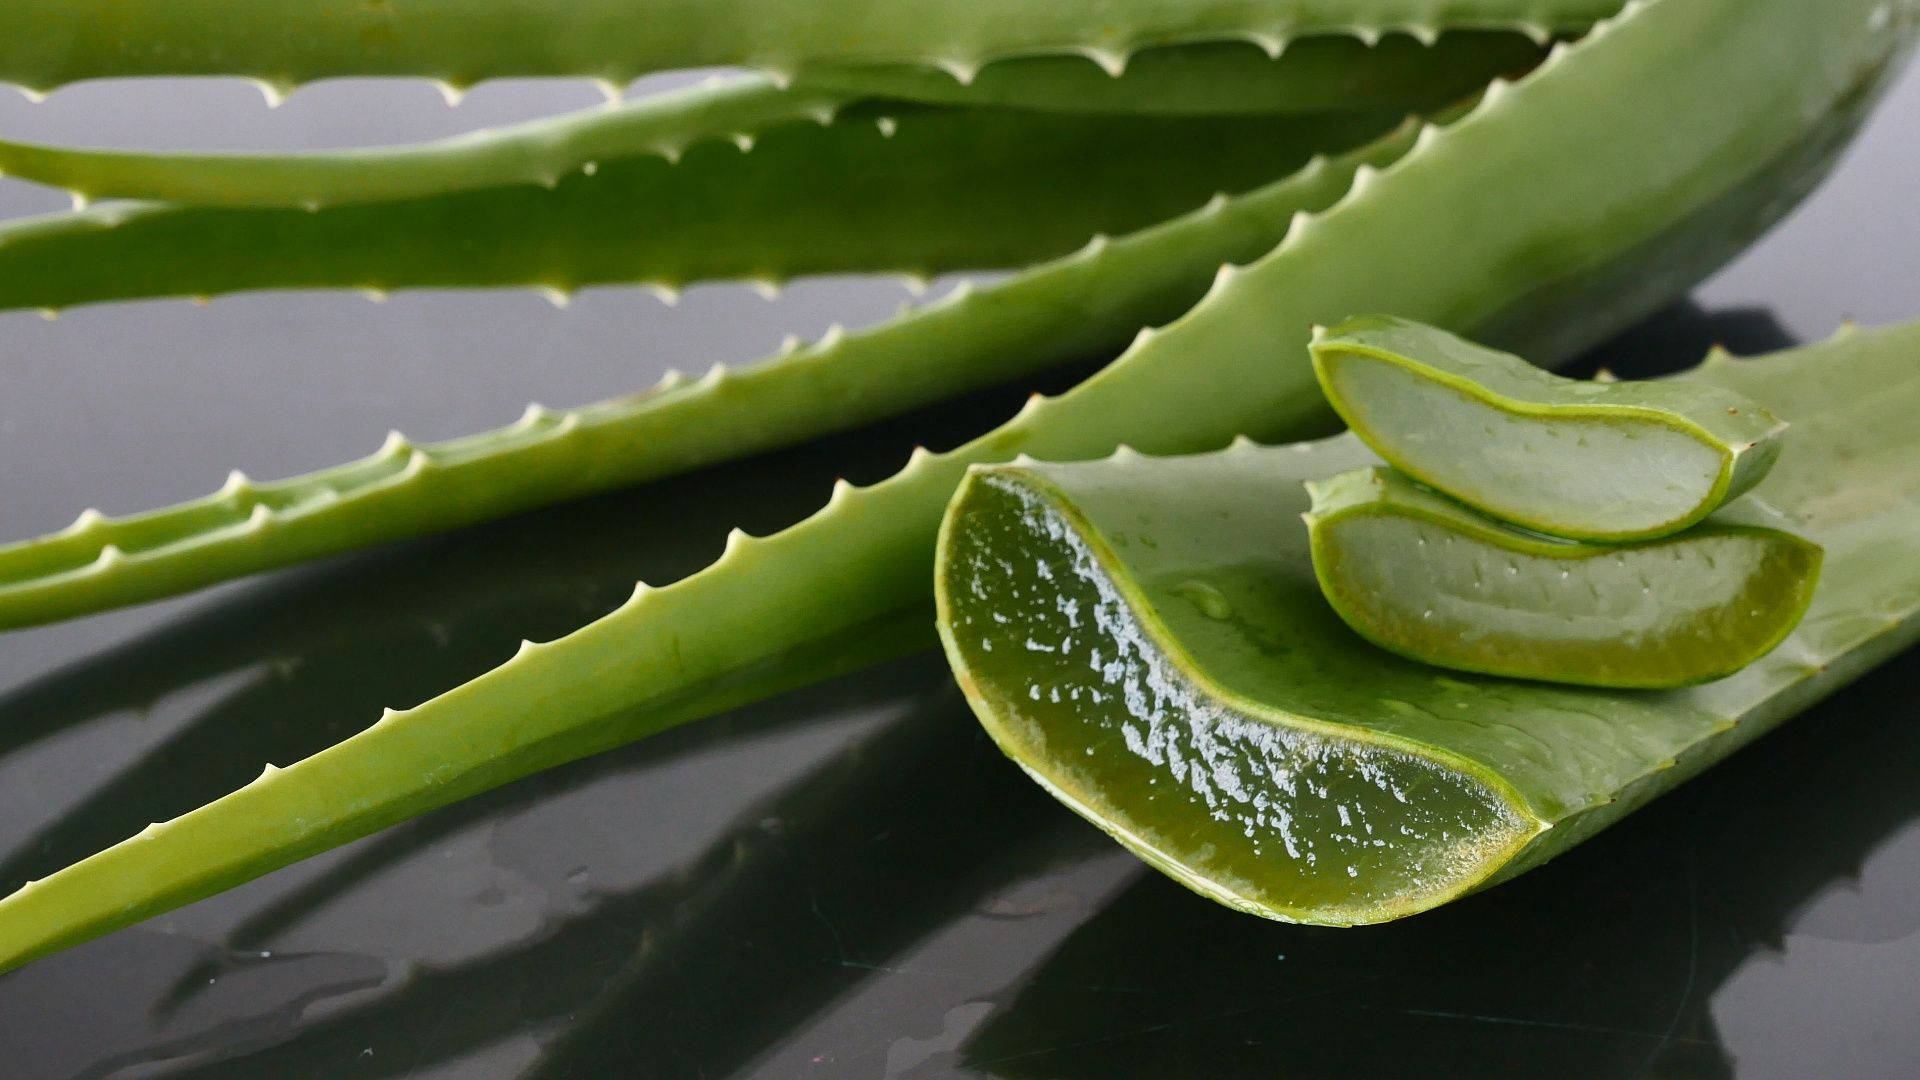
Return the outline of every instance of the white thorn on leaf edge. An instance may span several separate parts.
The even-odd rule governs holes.
[[[1095,46],[1083,46],[1079,53],[1096,64],[1111,77],[1118,78],[1124,74],[1129,60],[1129,53],[1124,49]]]
[[[266,79],[252,79],[251,82],[262,95],[268,109],[276,109],[285,103],[295,88],[292,83],[275,81]]]
[[[71,534],[78,534],[88,532],[106,522],[106,517],[99,509],[89,508],[82,511],[64,532]]]
[[[942,58],[931,61],[934,66],[945,72],[963,86],[971,85],[977,76],[982,66],[980,62],[964,60],[957,58]]]

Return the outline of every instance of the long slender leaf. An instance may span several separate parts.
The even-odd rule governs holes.
[[[413,75],[439,78],[459,87],[500,75],[561,75],[603,78],[617,85],[654,70],[737,65],[787,73],[815,65],[919,62],[966,74],[998,56],[1077,52],[1117,69],[1136,48],[1196,41],[1246,39],[1276,54],[1295,36],[1322,33],[1373,35],[1400,28],[1425,36],[1446,28],[1520,29],[1542,38],[1555,31],[1578,31],[1619,9],[1621,0],[1360,0],[1117,0],[979,0],[963,5],[920,0],[585,0],[559,5],[546,0],[284,0],[268,5],[241,0],[176,0],[135,4],[116,0],[13,0],[0,10],[0,78],[40,91],[86,78],[141,75],[222,74],[253,76],[282,90],[318,78],[348,75]]]
[[[529,183],[322,209],[199,208],[160,203],[108,203],[73,213],[0,224],[0,307],[57,309],[83,303],[157,296],[212,296],[246,289],[351,288],[383,293],[409,287],[524,286],[565,294],[595,284],[642,283],[671,291],[696,280],[739,279],[774,284],[807,274],[890,271],[928,277],[952,270],[1019,266],[1068,253],[1095,234],[1129,232],[1190,210],[1218,192],[1243,192],[1293,172],[1317,151],[1345,147],[1379,129],[1349,116],[1168,118],[1082,117],[1011,110],[922,108],[883,119],[843,112],[831,125],[793,124],[771,128],[745,153],[727,143],[697,143],[675,164],[653,154],[599,162],[590,173],[576,169],[550,187]]]

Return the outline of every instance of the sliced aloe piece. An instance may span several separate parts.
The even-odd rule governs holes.
[[[1711,360],[1679,383],[1732,389],[1796,410],[1797,445],[1746,503],[1826,548],[1826,566],[1806,618],[1779,648],[1733,676],[1688,689],[1656,692],[1578,688],[1445,672],[1380,650],[1350,631],[1324,602],[1310,561],[1303,482],[1374,463],[1374,456],[1352,435],[1316,443],[1161,459],[1124,454],[1100,463],[978,467],[956,495],[943,526],[936,576],[943,644],[976,713],[1004,750],[1063,801],[1161,869],[1208,897],[1267,917],[1337,926],[1377,922],[1418,912],[1541,864],[1726,755],[1920,636],[1920,429],[1910,422],[1920,395],[1913,359],[1919,323],[1754,361]]]
[[[1609,383],[1562,378],[1535,367],[1519,357],[1480,346],[1433,327],[1389,316],[1363,316],[1316,333],[1312,349],[1315,371],[1331,404],[1365,442],[1402,471],[1487,513],[1542,533],[1581,539],[1621,541],[1664,536],[1689,527],[1760,481],[1777,457],[1786,423],[1743,395],[1718,386],[1667,381]]]
[[[1579,685],[1668,689],[1731,675],[1779,644],[1803,615],[1813,593],[1822,554],[1818,547],[1783,530],[1711,520],[1681,534],[1631,545],[1599,545],[1556,540],[1521,531],[1421,487],[1391,468],[1376,465],[1306,485],[1313,504],[1306,517],[1314,569],[1329,603],[1352,629],[1376,644],[1406,657],[1453,669]]]

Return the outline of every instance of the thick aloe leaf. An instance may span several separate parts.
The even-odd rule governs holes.
[[[1555,31],[1578,31],[1619,8],[1621,0],[1462,0],[1437,12],[1432,0],[1131,0],[983,0],[965,5],[889,0],[595,0],[557,5],[545,0],[381,0],[371,3],[287,0],[267,5],[240,0],[11,0],[0,12],[0,78],[39,92],[80,79],[114,76],[220,74],[251,76],[282,90],[317,78],[351,75],[418,75],[464,86],[490,77],[558,75],[602,78],[617,85],[654,70],[736,65],[787,73],[816,65],[915,62],[944,68],[964,77],[996,57],[1075,52],[1115,71],[1139,48],[1199,41],[1246,40],[1276,54],[1295,36],[1322,33],[1374,35],[1395,28],[1426,37],[1443,28],[1519,29],[1542,38]]]
[[[1252,43],[1241,41],[1200,43],[1144,50],[1130,57],[1124,71],[1115,76],[1080,57],[1032,56],[996,61],[967,82],[939,69],[909,65],[808,69],[795,80],[795,87],[934,103],[1007,106],[1083,113],[1186,114],[1430,108],[1466,97],[1496,77],[1518,77],[1542,60],[1546,46],[1525,34],[1465,30],[1425,41],[1397,33],[1370,43],[1343,33],[1309,37],[1293,42],[1276,59]]]
[[[976,292],[968,289],[869,330],[828,337],[736,371],[717,365],[696,381],[675,373],[651,391],[558,412],[535,405],[508,428],[421,447],[396,434],[369,458],[285,480],[257,483],[236,472],[211,496],[148,513],[112,519],[90,509],[63,532],[0,547],[0,628],[31,624],[151,599],[332,552],[467,524],[784,445],[1073,360],[1120,350],[1140,327],[1173,318],[1204,294],[1220,263],[1255,259],[1283,239],[1296,213],[1322,211],[1347,191],[1358,168],[1388,165],[1411,148],[1419,125],[1408,121],[1381,139],[1337,158],[1318,158],[1299,173],[1239,197],[1218,197],[1199,210],[1120,239],[1098,238],[1082,250]]]
[[[1654,0],[1601,27],[1517,85],[1498,87],[1471,116],[1428,134],[1393,168],[1357,178],[1353,193],[1321,215],[1300,220],[1277,250],[1218,284],[1188,315],[1139,341],[1107,370],[1057,400],[1036,399],[1007,425],[946,455],[918,455],[897,478],[858,491],[843,487],[820,514],[763,541],[738,536],[715,565],[667,588],[647,592],[568,638],[523,650],[514,660],[470,683],[0,900],[0,963],[12,965],[189,901],[519,775],[638,737],[782,686],[817,679],[872,650],[909,648],[926,607],[939,516],[968,465],[1028,453],[1056,459],[1099,457],[1124,440],[1161,453],[1208,451],[1243,431],[1268,439],[1326,422],[1306,356],[1308,326],[1358,310],[1388,309],[1467,332],[1484,319],[1547,327],[1564,297],[1581,296],[1587,322],[1513,343],[1551,360],[1566,343],[1609,331],[1690,281],[1784,208],[1825,160],[1808,152],[1809,128],[1856,117],[1910,37],[1912,8],[1851,0],[1811,8],[1798,0]],[[1406,258],[1407,251],[1447,251],[1444,265]],[[1724,212],[1727,198],[1747,208],[1734,226]],[[1651,279],[1638,265],[1657,256],[1665,273]],[[1817,611],[1802,633],[1833,632]]]
[[[1155,461],[1127,454],[1099,464],[1006,466],[974,473],[956,497],[943,533],[938,584],[947,653],[980,718],[1004,749],[1055,795],[1172,877],[1217,901],[1271,918],[1336,925],[1379,922],[1417,912],[1538,865],[1688,778],[1920,636],[1920,432],[1908,420],[1920,403],[1920,322],[1747,362],[1718,356],[1680,381],[1741,391],[1799,417],[1799,443],[1750,498],[1827,549],[1827,569],[1804,625],[1781,649],[1738,674],[1694,689],[1654,694],[1579,689],[1447,673],[1385,653],[1347,630],[1320,595],[1309,556],[1303,484],[1371,457],[1352,436],[1273,449],[1244,444],[1217,454]]]
[[[1799,621],[1812,597],[1821,562],[1820,547],[1780,529],[1716,517],[1676,535],[1634,544],[1578,543],[1539,536],[1445,498],[1383,464],[1308,482],[1306,524],[1313,568],[1328,605],[1358,634],[1384,649],[1443,668],[1568,684],[1620,688],[1672,688],[1706,682],[1739,671],[1779,644]]]
[[[552,184],[579,168],[647,153],[676,161],[694,142],[717,139],[751,140],[778,123],[827,122],[856,99],[889,98],[935,103],[1040,108],[1079,113],[1177,114],[1374,112],[1435,109],[1471,95],[1495,76],[1518,77],[1541,60],[1545,47],[1518,33],[1446,34],[1431,46],[1396,36],[1370,47],[1349,36],[1304,39],[1276,60],[1245,42],[1182,46],[1148,52],[1116,79],[1078,58],[1035,58],[999,63],[965,86],[944,73],[908,66],[815,70],[784,91],[760,76],[720,80],[698,88],[417,146],[285,154],[144,152],[59,147],[0,141],[0,174],[66,189],[81,201],[115,198],[162,200],[199,206],[314,207],[385,201],[516,183]],[[861,115],[880,119],[888,105],[870,101]]]
[[[1625,541],[1658,537],[1686,529],[1760,481],[1779,454],[1786,422],[1749,399],[1715,386],[1684,383],[1583,381],[1560,378],[1511,355],[1477,345],[1431,327],[1385,316],[1363,316],[1316,334],[1312,352],[1316,373],[1329,401],[1360,438],[1400,470],[1487,513],[1545,534],[1588,540]]]
[[[1068,253],[1095,234],[1129,232],[1195,208],[1217,193],[1245,191],[1291,173],[1318,151],[1348,148],[1400,119],[1345,116],[1083,117],[1012,110],[923,108],[896,112],[886,125],[846,112],[829,125],[795,124],[768,129],[745,154],[728,143],[695,143],[676,164],[650,152],[570,172],[551,187],[529,183],[317,210],[180,207],[164,203],[105,203],[88,210],[0,224],[0,307],[57,309],[88,302],[158,296],[209,296],[241,290],[327,287],[385,291],[408,287],[529,286],[557,294],[593,284],[642,282],[670,290],[700,279],[748,279],[771,283],[816,273],[896,271],[925,277],[957,269],[1019,266]]]
[[[571,172],[599,170],[599,163],[651,155],[675,162],[695,143],[717,140],[751,143],[772,126],[802,122],[826,125],[853,99],[847,94],[824,88],[778,88],[761,77],[738,77],[613,105],[412,146],[279,154],[209,153],[151,153],[58,147],[0,141],[0,174],[65,189],[82,202],[111,198],[162,200],[194,205],[302,208],[389,201],[516,184],[554,186]]]

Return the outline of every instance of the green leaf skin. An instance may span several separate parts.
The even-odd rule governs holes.
[[[1363,316],[1315,333],[1312,355],[1316,375],[1330,403],[1359,437],[1399,470],[1488,514],[1546,535],[1618,543],[1656,538],[1689,528],[1760,481],[1779,455],[1786,422],[1744,396],[1710,385],[1661,382],[1591,382],[1554,376],[1513,355],[1480,346],[1435,328],[1388,316]]]
[[[1367,467],[1306,485],[1311,502],[1306,518],[1313,567],[1325,598],[1350,628],[1376,645],[1403,656],[1453,670],[1597,687],[1659,689],[1693,685],[1733,674],[1777,646],[1799,621],[1812,597],[1821,562],[1820,548],[1782,530],[1714,519],[1660,540],[1624,545],[1575,544],[1527,533],[1430,491],[1389,467]]]
[[[1527,35],[1509,32],[1469,31],[1443,34],[1429,45],[1408,35],[1392,34],[1371,44],[1343,33],[1309,37],[1291,43],[1277,59],[1249,42],[1211,42],[1144,50],[1132,56],[1118,77],[1079,57],[1036,56],[999,60],[965,83],[945,71],[913,65],[810,69],[797,76],[794,87],[942,104],[991,105],[1082,113],[1187,114],[1395,109],[1429,109],[1467,97],[1496,77],[1518,78],[1544,58],[1546,48]]]
[[[532,183],[317,210],[178,207],[167,203],[105,203],[88,210],[0,224],[0,308],[56,309],[96,301],[288,288],[355,288],[382,293],[408,287],[523,286],[563,296],[589,284],[642,283],[671,291],[693,281],[741,279],[773,284],[807,274],[892,271],[925,277],[959,269],[1014,267],[1069,253],[1096,233],[1126,233],[1191,210],[1219,192],[1243,192],[1292,173],[1317,152],[1352,148],[1403,118],[1357,116],[1081,117],[1010,110],[903,108],[885,126],[849,111],[829,125],[791,124],[768,129],[745,154],[728,143],[697,143],[675,164],[653,154],[599,162],[591,175],[575,170],[550,188]]]
[[[1334,36],[1302,40],[1276,60],[1246,43],[1182,46],[1146,52],[1117,79],[1078,58],[1034,58],[997,63],[968,86],[941,72],[907,66],[812,71],[784,91],[760,76],[719,80],[698,88],[415,146],[288,154],[136,152],[0,142],[0,174],[61,188],[83,202],[110,198],[170,201],[195,206],[308,208],[404,199],[518,183],[552,184],[587,165],[652,153],[673,162],[697,141],[754,139],[774,125],[808,121],[824,124],[855,100],[887,98],[931,103],[1131,114],[1296,114],[1431,110],[1471,96],[1495,76],[1517,77],[1538,63],[1546,51],[1523,34],[1473,32],[1444,35],[1431,47],[1397,35],[1370,48],[1353,37]],[[874,118],[889,106],[868,100],[860,115]]]
[[[1805,623],[1780,649],[1733,676],[1691,689],[1655,693],[1577,688],[1450,673],[1389,654],[1350,632],[1322,598],[1300,513],[1308,500],[1301,483],[1365,463],[1372,455],[1352,436],[1272,449],[1245,443],[1217,454],[1155,460],[1127,453],[1097,464],[1002,466],[974,471],[956,496],[942,533],[937,586],[947,654],[979,717],[1004,750],[1058,798],[1175,879],[1218,902],[1274,919],[1339,926],[1380,922],[1419,912],[1537,865],[1688,778],[1920,637],[1920,436],[1908,419],[1920,402],[1920,322],[1752,361],[1714,360],[1677,382],[1740,390],[1801,417],[1796,449],[1750,497],[1767,513],[1826,546],[1827,566]]]
[[[1388,165],[1410,150],[1420,125],[1411,121],[1356,152],[1315,160],[1296,175],[1117,240],[1100,237],[1079,251],[976,292],[966,289],[869,330],[829,336],[741,369],[715,366],[697,381],[675,373],[651,391],[559,412],[536,405],[506,428],[437,444],[416,445],[397,433],[369,458],[294,478],[261,483],[235,472],[221,490],[202,499],[119,519],[89,510],[59,533],[0,547],[0,628],[30,625],[168,595],[332,552],[454,527],[767,450],[1034,372],[1048,365],[1120,350],[1139,327],[1174,318],[1205,293],[1220,263],[1254,259],[1283,240],[1297,213],[1322,211],[1347,192],[1358,168]]]
[[[1306,355],[1309,327],[1355,310],[1388,309],[1471,333],[1483,319],[1550,328],[1514,345],[1551,360],[1566,343],[1615,329],[1701,273],[1772,218],[1758,209],[1732,222],[1717,212],[1723,199],[1751,200],[1758,176],[1782,192],[1799,192],[1823,161],[1805,154],[1811,129],[1859,114],[1910,39],[1914,4],[1889,10],[1872,0],[1653,0],[1600,27],[1514,86],[1495,85],[1475,112],[1445,129],[1425,128],[1412,151],[1386,171],[1358,173],[1351,193],[1322,214],[1299,219],[1280,246],[1243,270],[1223,275],[1187,315],[1137,340],[1115,364],[1059,399],[1036,398],[1006,425],[946,455],[918,455],[899,476],[866,489],[840,489],[822,513],[762,541],[738,537],[713,567],[637,598],[603,619],[333,747],[0,900],[0,964],[12,965],[182,904],[520,774],[657,730],[782,686],[808,681],[860,658],[852,639],[901,650],[927,638],[902,629],[924,618],[941,514],[969,465],[1028,453],[1052,459],[1097,458],[1127,440],[1158,454],[1218,449],[1240,432],[1271,440],[1327,423]],[[1841,617],[1884,623],[1906,609],[1866,605],[1810,615],[1800,634],[1825,633]],[[1564,328],[1560,299],[1578,294],[1585,311],[1578,331]],[[1407,251],[1447,251],[1443,266],[1406,258]],[[1765,673],[1794,655],[1782,649],[1748,671]],[[1659,255],[1662,275],[1621,272]],[[1755,202],[1777,215],[1791,198]],[[1831,556],[1846,546],[1821,534]]]
[[[676,162],[694,143],[717,140],[751,140],[777,125],[799,123],[828,124],[852,100],[848,94],[823,88],[780,89],[761,77],[738,77],[688,89],[413,146],[279,154],[134,152],[60,147],[0,141],[0,175],[66,189],[81,203],[111,198],[171,201],[196,206],[306,208],[398,200],[507,185],[551,186],[587,165],[649,155]]]
[[[122,0],[12,0],[0,10],[0,78],[40,92],[81,79],[146,75],[239,75],[253,77],[281,91],[314,79],[355,75],[429,76],[459,87],[500,76],[591,76],[619,85],[650,71],[739,65],[779,73],[830,65],[921,63],[967,78],[992,59],[1021,55],[1078,54],[1117,71],[1135,49],[1200,41],[1246,40],[1277,56],[1293,37],[1334,32],[1370,37],[1394,29],[1427,38],[1444,28],[1519,29],[1542,40],[1556,31],[1576,32],[1619,9],[1621,0],[1460,0],[1437,6],[1432,0],[1063,0],[1041,5],[1018,0],[987,0],[961,5],[893,0],[582,0],[557,6],[548,0],[284,0],[269,4],[232,0],[179,0],[133,3]]]

